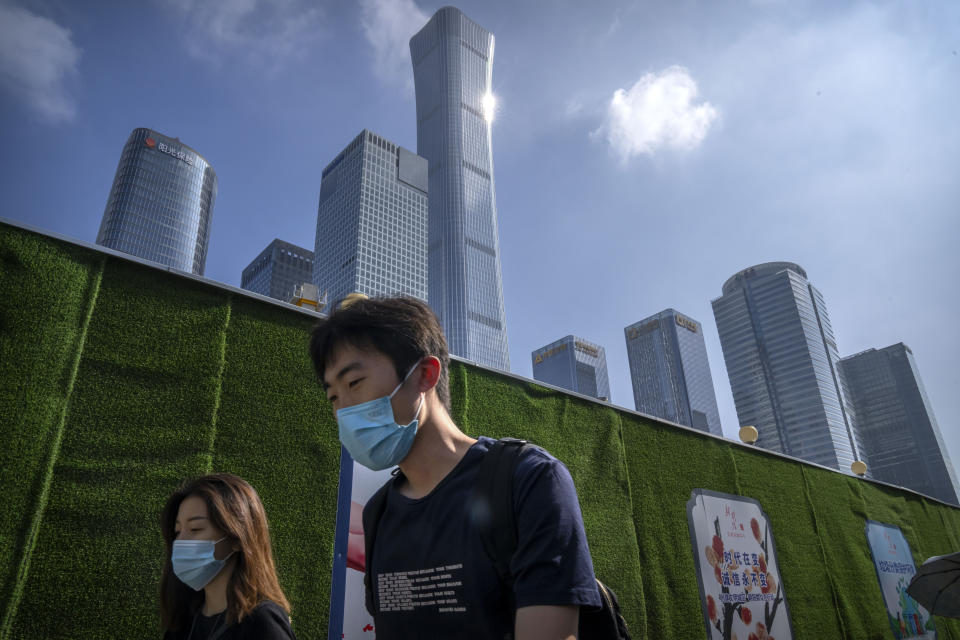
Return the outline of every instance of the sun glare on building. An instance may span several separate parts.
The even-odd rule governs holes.
[[[483,114],[488,123],[493,121],[496,109],[496,99],[494,95],[488,92],[483,96],[482,101]]]

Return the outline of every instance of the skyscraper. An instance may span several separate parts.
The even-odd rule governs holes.
[[[629,326],[624,329],[636,410],[651,415],[722,436],[722,430],[701,324],[670,308]]]
[[[610,394],[605,351],[603,347],[572,335],[569,335],[532,352],[534,379],[609,402]]]
[[[313,252],[275,238],[242,272],[241,287],[248,290],[289,303],[296,285],[313,282]]]
[[[912,489],[956,505],[960,496],[956,474],[920,377],[913,353],[904,343],[898,343],[882,349],[870,349],[840,360],[840,368],[856,413],[857,426],[861,436],[872,477],[887,482]]]
[[[367,130],[363,131],[323,169],[319,200],[312,280],[327,296],[328,304],[334,305],[352,291],[372,296],[405,294],[427,301],[427,162],[422,158]]]
[[[822,294],[808,282],[806,273],[798,264],[772,261],[740,271],[724,283],[721,297],[711,301],[740,424],[755,426],[759,433],[758,446],[848,472],[853,461],[861,459],[860,445],[851,408],[846,400],[840,380],[838,351]]]
[[[443,7],[410,41],[416,92],[418,154],[429,161],[430,214],[429,219],[429,303],[441,321],[453,354],[497,369],[509,370],[506,322],[503,299],[491,140],[493,101],[491,88],[494,36],[453,7]]]
[[[132,132],[124,147],[97,237],[98,244],[198,275],[203,275],[208,247],[211,221],[217,190],[217,178],[213,169],[204,158],[176,138],[170,138],[146,128],[138,128]]]

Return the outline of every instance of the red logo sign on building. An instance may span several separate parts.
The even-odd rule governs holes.
[[[150,148],[154,148],[156,145],[156,141],[151,137],[147,137],[145,141],[146,146]]]

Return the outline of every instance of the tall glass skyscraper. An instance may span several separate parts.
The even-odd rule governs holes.
[[[323,169],[315,241],[313,280],[330,305],[335,305],[347,294],[357,292],[372,296],[405,294],[427,301],[427,161],[413,153],[365,129]]]
[[[293,244],[275,238],[242,272],[241,287],[248,290],[286,302],[290,302],[295,286],[313,282],[313,252]]]
[[[701,324],[673,309],[668,309],[630,325],[624,329],[636,410],[651,415],[722,436],[722,429]]]
[[[568,335],[531,353],[534,379],[609,402],[610,397],[609,384],[605,351],[603,347],[572,335]]]
[[[840,378],[838,350],[822,294],[808,282],[806,272],[797,264],[786,262],[771,262],[748,268],[730,277],[722,287],[723,296],[711,301],[740,424],[755,426],[759,433],[758,446],[849,472],[851,463],[862,458],[852,410],[845,397]]]
[[[98,244],[198,275],[204,274],[213,209],[217,191],[217,177],[213,169],[204,158],[176,138],[170,138],[146,128],[133,130],[124,147],[97,237]]]
[[[857,426],[861,436],[872,477],[911,489],[957,505],[960,492],[956,474],[919,374],[913,353],[904,343],[898,343],[882,349],[870,349],[841,360],[840,365],[850,398],[856,410]]]
[[[506,322],[503,299],[491,141],[492,99],[491,88],[494,36],[453,7],[443,7],[410,41],[416,92],[417,134],[418,154],[429,161],[429,301],[445,330],[451,353],[497,369],[509,370]]]

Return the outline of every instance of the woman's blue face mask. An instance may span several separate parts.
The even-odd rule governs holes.
[[[216,541],[206,540],[174,540],[171,558],[174,574],[183,582],[197,591],[203,589],[221,570],[233,552],[221,560],[216,559],[214,555],[215,545],[227,537]]]
[[[404,378],[389,395],[336,411],[340,440],[354,460],[375,471],[389,468],[396,465],[406,457],[413,443],[418,427],[418,421],[423,402],[422,394],[413,420],[405,426],[396,423],[391,402],[392,398],[408,379],[420,363],[413,365]]]

